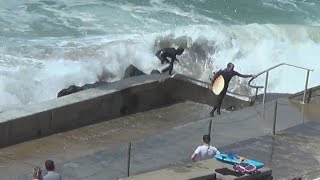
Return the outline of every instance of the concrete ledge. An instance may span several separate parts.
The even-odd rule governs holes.
[[[210,168],[200,165],[189,165],[191,164],[183,166],[169,168],[150,172],[122,179],[120,180],[151,180],[149,179],[156,180],[215,180],[216,178],[216,173]]]
[[[305,102],[307,103],[316,104],[320,104],[320,97],[319,99],[320,93],[320,86],[317,86],[307,89],[306,93],[306,97]],[[297,101],[302,102],[304,94],[304,90],[299,92],[298,92],[290,96],[289,95],[289,99],[291,99]]]
[[[9,137],[10,137],[11,123],[10,121],[5,121],[7,122],[2,122],[0,125],[0,146],[5,146],[10,144]]]
[[[69,130],[130,114],[149,110],[165,106],[187,100],[205,104],[214,105],[216,101],[216,97],[206,88],[195,84],[190,81],[172,78],[166,75],[153,74],[155,75],[138,76],[119,81],[100,87],[83,91],[59,98],[50,100],[42,103],[30,105],[25,107],[0,113],[0,147],[2,147],[45,136],[55,133]],[[250,103],[227,96],[224,105],[228,105],[228,101],[239,107],[246,107]]]
[[[216,180],[214,179],[223,180],[272,180],[272,170],[268,168],[264,168],[260,169],[261,173],[254,175],[242,175],[234,171],[232,165],[226,164],[218,161],[214,159],[208,159],[210,160],[200,161],[201,162],[187,164],[183,166],[173,167],[155,171],[133,176],[126,178],[121,179],[124,180],[160,180],[164,179],[169,180]]]
[[[217,96],[213,95],[213,93],[206,87],[200,86],[186,79],[173,79],[170,81],[166,83],[168,83],[168,87],[174,88],[176,88],[169,91],[173,93],[173,97],[177,99],[178,100],[184,100],[188,99],[188,100],[204,104],[207,104],[211,106],[215,105],[217,102]],[[230,106],[234,106],[239,109],[246,107],[251,106],[252,103],[250,101],[246,101],[227,95],[226,95],[222,104],[222,108],[226,108]]]

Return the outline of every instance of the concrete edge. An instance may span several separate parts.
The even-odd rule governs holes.
[[[4,147],[10,145],[50,135],[54,133],[61,132],[100,122],[135,113],[149,110],[188,100],[204,104],[215,105],[217,97],[212,94],[207,88],[199,86],[191,82],[179,80],[166,75],[154,74],[156,75],[147,75],[130,78],[112,83],[105,86],[83,91],[59,98],[54,99],[41,103],[27,106],[0,113],[0,147]],[[251,105],[249,103],[226,95],[224,106],[228,105],[228,102],[239,105],[239,107],[245,107]]]
[[[167,168],[131,176],[126,178],[122,178],[119,180],[147,180],[151,179],[156,180],[164,179],[169,180],[212,180],[216,179],[223,180],[272,180],[272,171],[270,168],[264,167],[258,170],[260,173],[254,175],[244,174],[240,174],[235,172],[232,165],[220,162],[215,159],[207,159],[209,160],[200,161],[195,163],[191,163],[185,164],[181,166],[175,166]]]

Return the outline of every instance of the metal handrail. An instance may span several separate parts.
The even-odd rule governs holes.
[[[303,104],[305,103],[306,93],[308,87],[309,73],[310,71],[314,71],[315,70],[303,67],[290,64],[285,63],[281,63],[277,65],[276,65],[265,70],[259,73],[250,79],[248,83],[249,87],[254,88],[256,88],[256,95],[255,95],[257,98],[258,89],[260,88],[264,88],[263,101],[263,109],[265,109],[265,101],[267,88],[268,82],[269,71],[271,71],[271,70],[279,67],[284,65],[294,67],[300,69],[306,70],[307,72],[306,76],[305,89],[303,98],[302,102]],[[257,86],[251,85],[251,82],[259,76],[263,74],[266,73],[266,77],[265,84],[264,86]]]

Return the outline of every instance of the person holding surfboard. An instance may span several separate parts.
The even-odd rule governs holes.
[[[160,59],[162,64],[167,63],[171,64],[166,68],[162,70],[162,73],[169,71],[169,75],[171,75],[173,68],[174,61],[179,61],[176,57],[177,55],[181,55],[184,51],[184,48],[180,47],[176,49],[174,48],[166,48],[159,50],[156,54],[156,56]],[[169,57],[171,61],[168,60]]]
[[[232,63],[228,63],[227,66],[227,68],[223,70],[218,70],[220,71],[216,72],[211,80],[211,86],[210,86],[213,93],[218,96],[218,101],[216,105],[215,105],[210,113],[211,118],[212,117],[214,116],[214,113],[217,109],[217,114],[219,115],[221,114],[220,109],[224,97],[225,97],[228,87],[229,83],[232,78],[232,77],[237,76],[244,78],[254,77],[254,75],[244,75],[234,70],[234,64]]]

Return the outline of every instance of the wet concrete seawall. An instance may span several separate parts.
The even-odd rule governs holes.
[[[187,100],[212,106],[216,104],[218,99],[217,100],[218,97],[213,94],[208,88],[207,85],[200,85],[190,80],[189,80],[187,76],[180,76],[174,78],[167,82],[169,88],[170,86],[171,88],[172,95],[175,100]],[[225,97],[223,101],[222,106],[221,108],[225,109],[231,107],[229,106],[233,106],[237,109],[240,109],[244,107],[247,107],[252,105],[251,98],[245,95],[233,94],[231,95],[229,92]]]
[[[185,79],[179,79],[157,74],[158,75],[150,75],[135,77],[115,82],[105,86],[87,90],[41,103],[27,106],[19,109],[15,109],[0,113],[0,147],[4,147],[10,145],[34,139],[96,123],[135,113],[154,109],[187,100],[211,105],[215,104],[217,98],[206,88],[198,85]],[[245,101],[240,100],[233,97],[227,96],[225,100],[224,107],[231,104],[240,108],[245,107],[251,104]]]

